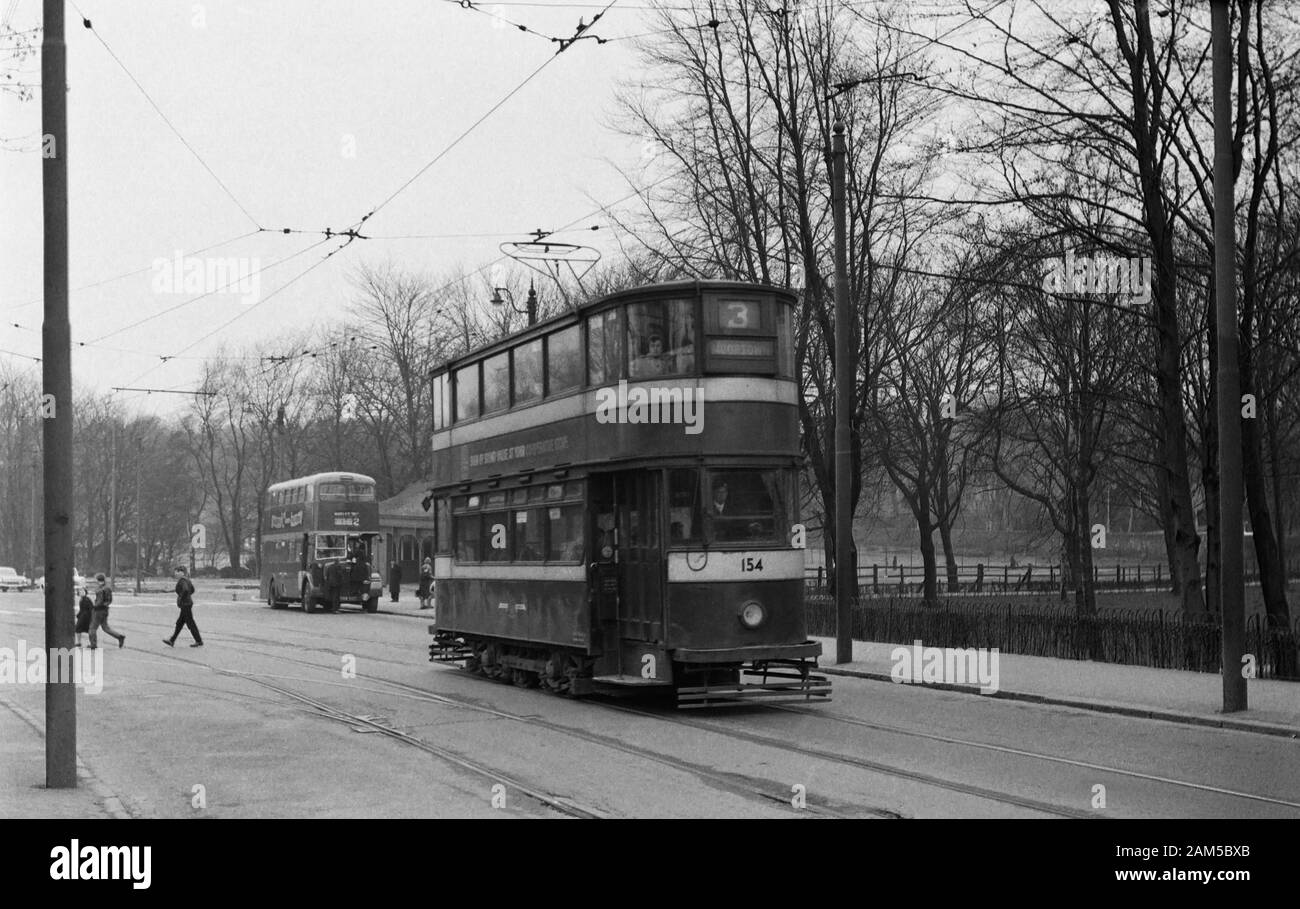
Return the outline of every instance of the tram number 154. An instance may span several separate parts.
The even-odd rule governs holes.
[[[763,571],[763,565],[762,558],[744,557],[741,561],[741,572],[759,572]]]

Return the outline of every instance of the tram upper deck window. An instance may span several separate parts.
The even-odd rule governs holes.
[[[588,318],[588,378],[591,385],[597,386],[615,382],[622,377],[623,355],[622,335],[619,322],[620,311],[616,308],[595,314]]]
[[[475,363],[456,370],[455,378],[456,420],[460,422],[474,419],[480,415],[479,378],[479,364]]]
[[[487,414],[507,408],[510,402],[510,385],[509,350],[483,360],[483,413]]]
[[[432,382],[433,430],[442,430],[447,428],[451,421],[450,404],[450,374],[445,372],[433,378]]]
[[[733,469],[709,471],[710,492],[706,510],[709,519],[711,540],[718,543],[741,542],[773,542],[782,538],[783,527],[787,524],[782,472],[776,470]]]
[[[580,386],[582,381],[582,363],[580,345],[580,325],[575,325],[548,335],[546,341],[546,361],[547,395],[554,395]]]
[[[695,367],[695,344],[694,305],[692,300],[671,300],[629,304],[627,308],[627,339],[629,355],[629,373],[631,378],[643,378],[667,375],[677,375],[693,372]]]
[[[516,405],[540,399],[543,392],[542,351],[542,339],[538,338],[514,348],[511,352],[513,360],[513,400]]]

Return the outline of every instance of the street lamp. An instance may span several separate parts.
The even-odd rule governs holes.
[[[493,306],[506,305],[507,301],[502,296],[503,292],[509,299],[509,305],[512,310],[527,317],[529,326],[536,324],[537,320],[537,300],[535,288],[530,280],[529,294],[526,305],[526,309],[520,310],[514,303],[513,295],[509,289],[504,287],[493,287],[494,294],[490,302]]]
[[[854,408],[855,386],[854,327],[848,299],[846,200],[846,159],[845,126],[838,112],[833,125],[833,143],[828,162],[831,166],[835,264],[834,301],[835,351],[834,521],[835,535],[836,663],[852,661],[851,604],[857,593],[856,551],[852,535],[853,514],[851,493],[852,473],[851,418]],[[826,99],[828,104],[835,98],[864,83],[897,79],[916,79],[916,73],[904,72],[866,77],[834,83]]]

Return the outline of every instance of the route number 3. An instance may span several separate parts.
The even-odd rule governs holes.
[[[728,316],[723,327],[731,329],[742,329],[750,327],[750,304],[741,302],[731,302],[724,305]]]
[[[761,558],[746,557],[742,559],[741,568],[742,572],[759,572],[763,571],[763,564]]]

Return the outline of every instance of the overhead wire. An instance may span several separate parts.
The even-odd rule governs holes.
[[[68,0],[81,18],[84,27],[92,33],[140,92],[163,121],[241,211],[250,222],[260,229],[261,225],[190,143],[179,131],[101,35],[93,26],[90,19],[85,16],[73,0]]]

